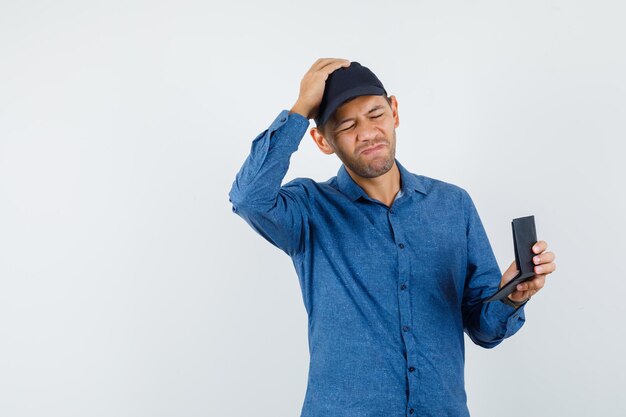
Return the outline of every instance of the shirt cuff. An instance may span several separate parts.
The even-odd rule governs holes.
[[[530,299],[530,297],[522,302],[515,302],[509,299],[508,296],[498,300],[501,302],[514,308],[518,308],[526,304]]]
[[[510,324],[520,319],[524,320],[524,307],[527,302],[516,308],[499,301],[489,302],[489,314],[497,318],[500,322]]]
[[[271,135],[275,131],[278,133],[270,145],[270,147],[278,146],[282,147],[284,146],[297,149],[298,146],[309,126],[309,120],[305,117],[297,113],[289,113],[289,110],[282,110],[270,126],[267,133]]]

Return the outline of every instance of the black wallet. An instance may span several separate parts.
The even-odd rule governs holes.
[[[519,272],[514,278],[501,288],[493,295],[483,302],[489,302],[503,299],[516,290],[517,285],[530,279],[535,276],[533,259],[534,255],[532,248],[537,241],[537,237],[534,216],[528,216],[515,219],[512,222],[512,226],[514,245],[516,267]]]

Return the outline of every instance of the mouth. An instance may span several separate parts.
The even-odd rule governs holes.
[[[386,145],[385,143],[381,143],[368,148],[367,148],[360,152],[363,155],[367,155],[378,151],[384,148]]]

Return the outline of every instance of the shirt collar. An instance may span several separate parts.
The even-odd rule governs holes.
[[[340,191],[349,197],[354,201],[360,197],[367,198],[367,194],[365,192],[352,178],[347,171],[343,163],[337,174],[337,183]],[[400,173],[401,179],[401,188],[402,194],[407,196],[416,191],[426,195],[427,191],[421,179],[404,168],[397,159],[395,161]]]

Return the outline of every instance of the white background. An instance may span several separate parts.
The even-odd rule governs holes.
[[[291,259],[258,236],[231,209],[227,194],[253,138],[296,101],[301,77],[317,57],[346,57],[371,68],[399,101],[398,159],[411,171],[457,184],[472,194],[503,271],[513,259],[510,219],[534,213],[539,234],[557,255],[558,270],[527,307],[527,323],[519,333],[491,351],[467,343],[466,380],[470,410],[476,416],[599,416],[624,416],[623,397],[626,330],[624,152],[626,105],[625,7],[621,1],[379,1],[253,2],[171,1],[44,2],[0,0],[0,416],[299,416],[305,391],[308,366],[307,319]],[[293,160],[287,180],[301,175],[323,181],[336,174],[339,159],[321,154],[307,134]]]

